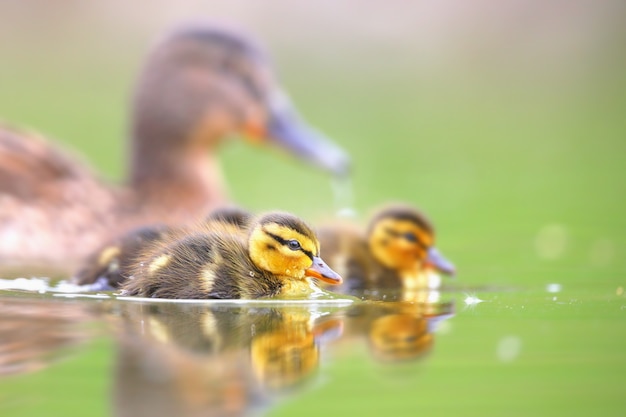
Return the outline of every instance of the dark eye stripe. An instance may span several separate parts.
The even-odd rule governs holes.
[[[281,237],[272,233],[267,231],[268,230],[263,229],[264,232],[271,237],[276,241],[282,245],[287,246],[288,246],[288,240],[284,239]],[[313,260],[313,256],[314,256],[312,252],[305,249],[301,247],[299,250],[312,260]]]
[[[424,243],[417,235],[411,233],[403,234],[389,228],[386,228],[385,231],[387,234],[395,238],[403,238],[409,241],[409,242],[416,243],[421,247],[426,250],[430,247]],[[409,234],[411,237],[410,239],[408,236]]]
[[[306,250],[303,248],[301,248],[300,251],[302,251],[305,255],[311,259],[312,262],[313,260],[313,253],[310,251]]]

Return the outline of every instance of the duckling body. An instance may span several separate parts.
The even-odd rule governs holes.
[[[205,299],[254,299],[262,297],[284,296],[290,298],[305,298],[318,289],[310,278],[314,278],[330,283],[341,283],[341,277],[329,268],[319,256],[319,244],[315,235],[309,227],[295,216],[284,213],[270,213],[256,220],[247,235],[219,227],[193,233],[185,234],[182,238],[164,239],[140,255],[127,280],[122,285],[123,294],[147,297]]]
[[[158,223],[177,225],[195,221],[227,200],[220,167],[214,151],[223,138],[238,134],[266,143],[282,147],[322,168],[338,173],[347,171],[347,156],[328,139],[316,133],[299,118],[275,78],[267,57],[256,44],[242,35],[211,27],[197,25],[183,27],[168,34],[150,53],[137,83],[131,117],[128,177],[124,185],[114,186],[102,180],[83,164],[38,135],[0,125],[0,273],[40,267],[49,273],[69,273],[84,258],[105,242],[140,226]]]
[[[79,285],[91,285],[93,290],[111,290],[119,288],[129,275],[140,254],[149,248],[154,247],[167,239],[171,241],[182,237],[186,234],[201,231],[210,232],[217,229],[225,233],[238,233],[245,234],[252,218],[252,214],[240,208],[233,206],[227,206],[212,211],[199,225],[178,228],[170,227],[160,224],[140,227],[110,241],[87,257],[72,279],[73,283]]]
[[[366,232],[354,225],[330,225],[320,228],[319,235],[324,257],[332,268],[338,271],[344,278],[344,284],[340,287],[332,290],[342,292],[350,292],[386,288],[410,289],[431,288],[439,285],[438,275],[433,273],[433,269],[448,274],[454,274],[454,266],[437,252],[434,246],[434,228],[424,214],[407,205],[394,204],[379,210],[371,219]]]
[[[88,256],[71,279],[73,283],[79,285],[90,285],[92,290],[112,290],[120,287],[127,278],[127,274],[136,260],[137,255],[149,245],[161,240],[174,233],[174,229],[164,225],[150,225],[135,229],[109,242]]]

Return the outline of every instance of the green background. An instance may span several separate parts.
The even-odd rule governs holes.
[[[325,371],[331,383],[298,396],[272,415],[343,414],[351,410],[375,416],[388,409],[404,415],[427,411],[431,415],[462,413],[472,415],[620,415],[624,407],[626,301],[618,288],[626,286],[626,61],[624,8],[610,0],[599,5],[518,2],[512,11],[493,3],[488,11],[477,7],[467,18],[454,6],[398,6],[396,11],[374,3],[361,7],[349,2],[298,9],[278,0],[262,6],[240,1],[241,9],[223,2],[167,8],[164,2],[155,2],[154,13],[128,10],[120,1],[58,8],[55,2],[31,1],[0,5],[0,119],[36,129],[73,150],[111,181],[122,181],[125,170],[125,135],[130,90],[142,57],[155,35],[171,24],[189,16],[226,17],[260,36],[274,57],[283,82],[305,118],[352,154],[354,207],[363,222],[372,208],[389,201],[406,201],[424,209],[436,224],[438,248],[457,264],[459,272],[453,295],[462,308],[465,291],[489,300],[471,309],[459,309],[448,333],[439,336],[433,355],[416,366],[416,374],[396,386],[378,378],[379,369],[359,354],[335,362]],[[339,209],[329,176],[274,151],[232,140],[219,150],[232,200],[254,210],[282,209],[296,212],[315,223]],[[104,339],[70,360],[33,375],[12,377],[0,382],[0,401],[9,406],[2,415],[106,415],[107,369],[112,355],[110,343]],[[494,359],[494,344],[508,334],[520,335],[524,349],[519,361],[503,364]],[[562,284],[564,304],[555,304],[544,287],[550,283]],[[46,398],[26,404],[10,397],[26,393]],[[419,408],[403,408],[402,400]]]

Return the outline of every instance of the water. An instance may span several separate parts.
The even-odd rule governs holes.
[[[331,178],[331,188],[334,200],[334,205],[336,212],[336,216],[342,218],[353,218],[357,216],[357,212],[354,207],[354,194],[352,181],[349,175],[336,175]]]
[[[123,300],[106,293],[91,299],[87,293],[70,299],[62,293],[3,290],[0,294],[0,413],[4,416],[41,415],[105,415],[133,416],[259,415],[281,416],[300,415],[391,414],[405,416],[427,413],[431,415],[622,415],[626,400],[623,389],[626,372],[626,299],[623,288],[606,284],[572,285],[555,282],[541,287],[450,289],[439,292],[385,293],[367,294],[368,301],[349,303],[278,303],[152,302],[148,300]]]

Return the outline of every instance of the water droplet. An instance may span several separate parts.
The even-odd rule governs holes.
[[[562,285],[557,283],[551,283],[546,286],[546,291],[550,293],[557,293],[561,291],[562,289]]]
[[[352,182],[349,176],[343,175],[331,177],[331,186],[333,193],[337,216],[351,218],[356,217],[356,212],[353,207],[354,203]]]
[[[466,305],[475,305],[484,302],[484,300],[482,300],[476,296],[472,295],[467,295],[464,301]]]

